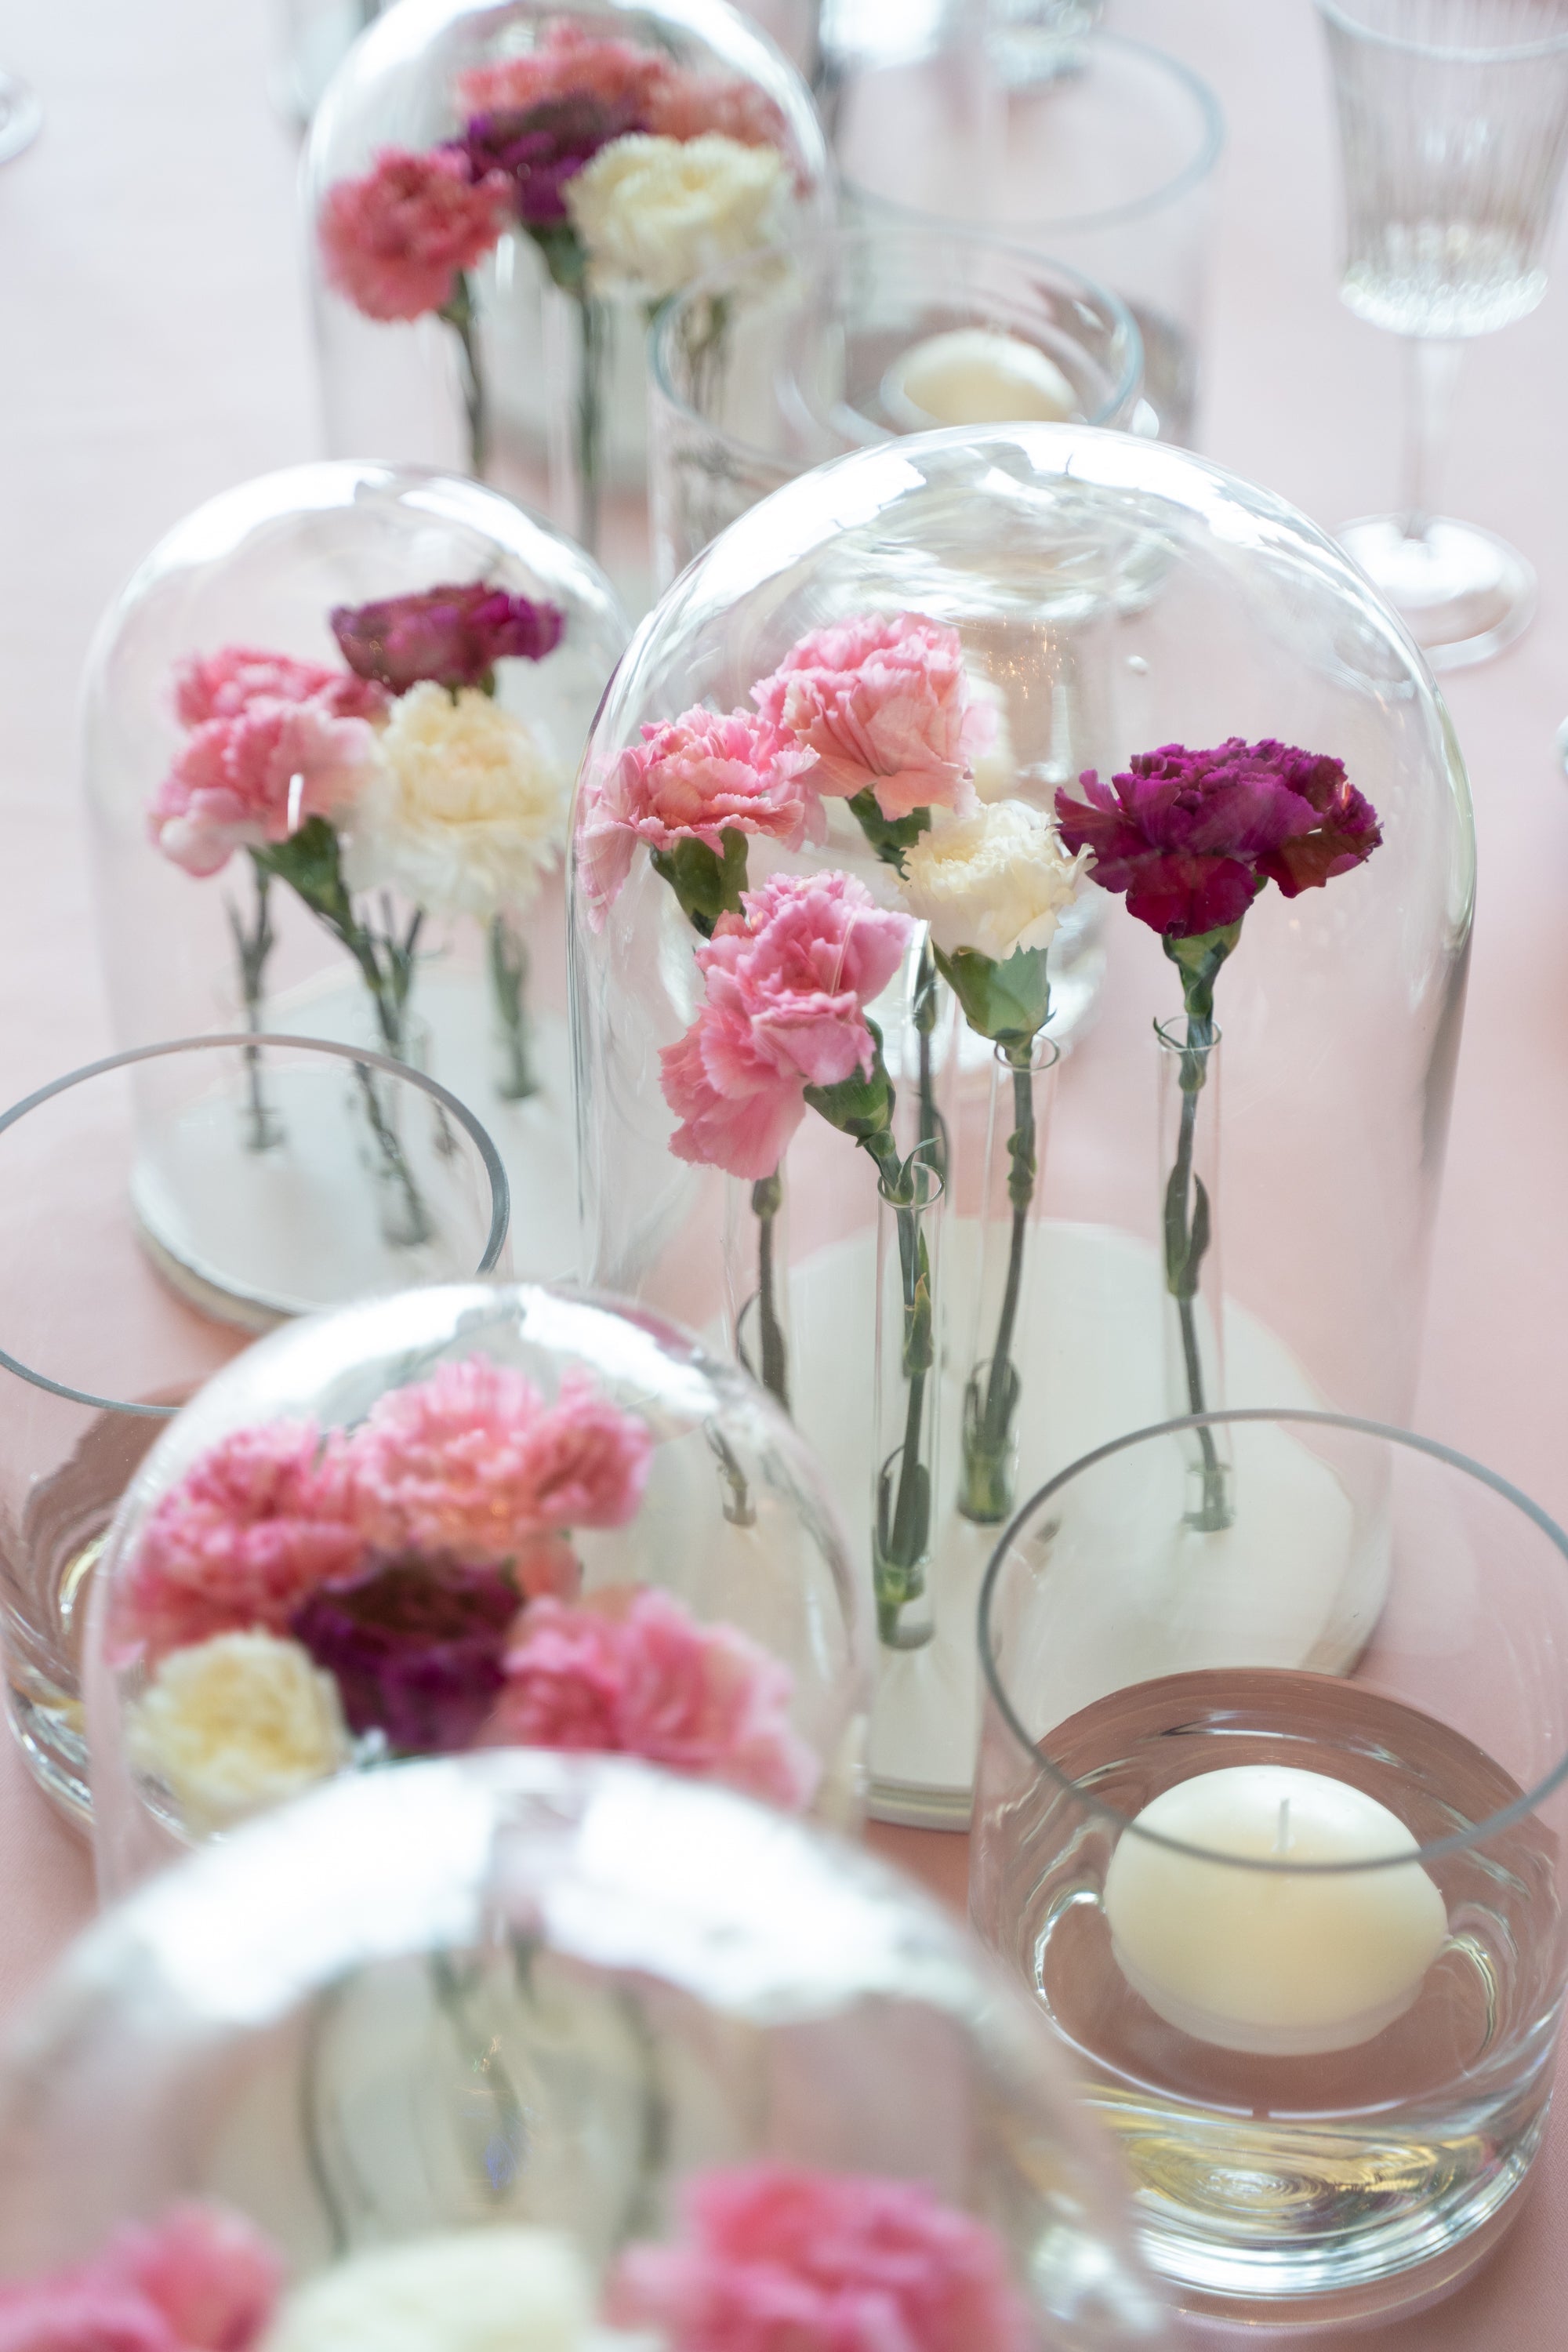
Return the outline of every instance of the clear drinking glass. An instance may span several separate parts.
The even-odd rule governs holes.
[[[1347,551],[1394,605],[1438,669],[1483,660],[1513,640],[1528,624],[1535,605],[1535,574],[1524,557],[1492,532],[1435,513],[1436,480],[1464,341],[1527,316],[1546,291],[1545,247],[1568,145],[1568,10],[1560,0],[1318,0],[1327,37],[1340,127],[1346,220],[1346,261],[1341,298],[1357,316],[1405,337],[1408,369],[1405,465],[1399,511],[1350,521],[1339,534]]]
[[[1134,416],[1142,389],[1139,332],[1121,300],[1076,270],[970,232],[883,220],[867,228],[829,231],[711,272],[661,310],[650,339],[650,497],[657,575],[665,587],[719,531],[763,496],[825,460],[909,431],[1034,417],[1123,426]]]
[[[1435,1443],[1341,1415],[1258,1411],[1209,1417],[1234,1447],[1236,1516],[1223,1531],[1203,1532],[1186,1510],[1193,1421],[1165,1423],[1103,1445],[1044,1486],[1011,1525],[988,1568],[979,1618],[986,1699],[970,1874],[973,1922],[1038,2000],[1075,2056],[1083,2093],[1122,2147],[1147,2252],[1188,2307],[1256,2322],[1348,2322],[1421,2302],[1464,2276],[1510,2223],[1543,2133],[1568,1963],[1562,1885],[1568,1813],[1568,1535],[1502,1479]]]
[[[1194,436],[1212,200],[1224,133],[1217,100],[1185,66],[1140,43],[1097,32],[1072,44],[1070,71],[1029,71],[1017,64],[1024,35],[1016,10],[1005,8],[981,37],[982,10],[952,10],[909,20],[911,29],[899,52],[854,50],[825,58],[822,101],[848,223],[982,226],[1010,245],[1049,256],[1113,289],[1131,310],[1143,341],[1145,383],[1141,425],[1168,440],[1189,443]]]
[[[85,1816],[89,1803],[79,1664],[88,1594],[115,1506],[146,1453],[183,1402],[258,1328],[367,1291],[496,1268],[504,1252],[509,1194],[494,1150],[468,1111],[416,1071],[331,1044],[267,1037],[189,1039],[121,1054],[55,1081],[0,1115],[0,1587],[9,1717],[36,1778],[69,1811]],[[385,1237],[383,1205],[406,1206],[406,1188],[366,1116],[367,1094],[430,1223],[416,1246]],[[281,1129],[266,1152],[252,1155],[245,1141],[258,1096]]]

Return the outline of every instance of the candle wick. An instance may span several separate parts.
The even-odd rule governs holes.
[[[1283,1854],[1289,1852],[1290,1844],[1289,1808],[1290,1801],[1288,1796],[1280,1800],[1277,1833],[1273,1848],[1274,1854]]]

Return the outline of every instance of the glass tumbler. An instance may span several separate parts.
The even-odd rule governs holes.
[[[1406,340],[1406,451],[1399,511],[1347,522],[1339,534],[1349,553],[1390,601],[1438,669],[1483,660],[1517,637],[1535,610],[1535,572],[1521,553],[1489,530],[1435,514],[1432,504],[1462,346],[1534,310],[1546,290],[1545,248],[1568,146],[1568,12],[1560,0],[1321,0],[1341,133],[1347,236],[1342,298],[1352,313]]]
[[[983,1937],[1027,1983],[1075,2057],[1081,2090],[1122,2147],[1146,2250],[1188,2308],[1259,2324],[1348,2323],[1431,2299],[1468,2273],[1512,2220],[1545,2124],[1564,1988],[1563,1837],[1568,1826],[1568,1537],[1520,1492],[1469,1460],[1405,1433],[1321,1412],[1209,1415],[1234,1451],[1235,1521],[1205,1533],[1184,1511],[1192,1419],[1121,1437],[1058,1475],[1015,1518],[988,1568],[979,1622],[986,1699],[971,1864],[971,1916]]]
[[[124,1053],[59,1078],[0,1115],[0,1583],[9,1718],[37,1780],[68,1812],[85,1818],[89,1801],[79,1668],[88,1593],[114,1507],[142,1460],[178,1407],[258,1328],[366,1291],[494,1268],[502,1262],[509,1210],[506,1184],[490,1142],[468,1111],[416,1072],[332,1044],[266,1037],[188,1039]],[[431,1226],[417,1244],[387,1238],[383,1209],[406,1210],[406,1190],[384,1156],[390,1142]],[[263,1152],[247,1148],[257,1100],[279,1129]]]
[[[844,217],[851,223],[967,224],[1082,271],[1118,293],[1136,320],[1144,346],[1144,428],[1180,444],[1194,438],[1212,198],[1225,131],[1217,102],[1205,84],[1177,61],[1136,41],[1096,32],[1070,45],[1071,70],[1020,71],[1026,11],[1011,6],[995,13],[962,9],[919,19],[930,37],[908,39],[899,54],[852,52],[826,61],[823,109],[841,179]]]

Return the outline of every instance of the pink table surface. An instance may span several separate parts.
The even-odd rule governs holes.
[[[48,110],[42,140],[0,176],[0,1094],[8,1100],[111,1043],[93,940],[75,751],[75,694],[89,635],[102,606],[153,541],[193,505],[237,480],[320,451],[294,206],[295,150],[265,98],[268,27],[261,0],[0,0],[0,62],[34,80]],[[1559,284],[1535,317],[1475,347],[1461,386],[1447,505],[1515,539],[1541,570],[1541,613],[1527,637],[1499,662],[1452,679],[1448,695],[1476,790],[1483,877],[1470,1000],[1438,1242],[1418,1426],[1479,1454],[1560,1515],[1568,1514],[1563,1398],[1568,1366],[1568,1250],[1560,1240],[1568,1151],[1568,797],[1552,747],[1568,697],[1560,637],[1568,608],[1568,480],[1560,457],[1568,303]],[[1216,237],[1203,441],[1207,452],[1328,522],[1389,503],[1398,459],[1398,355],[1392,341],[1352,320],[1336,301],[1335,164],[1319,31],[1306,0],[1112,0],[1111,23],[1174,48],[1217,87],[1232,133]],[[1533,2352],[1565,2344],[1568,2126],[1561,2123],[1514,2235],[1472,2284],[1438,2311],[1381,2330],[1388,2352],[1444,2352],[1505,2344]],[[92,1905],[88,1861],[0,1742],[0,2010],[9,2011],[37,1982]],[[963,1841],[879,1832],[876,1841],[961,1903]]]

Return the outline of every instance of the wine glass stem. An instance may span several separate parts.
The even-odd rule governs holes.
[[[1405,535],[1410,540],[1425,540],[1432,514],[1432,501],[1438,466],[1446,447],[1461,351],[1458,341],[1416,335],[1405,338],[1407,359],[1406,433],[1401,509]]]

